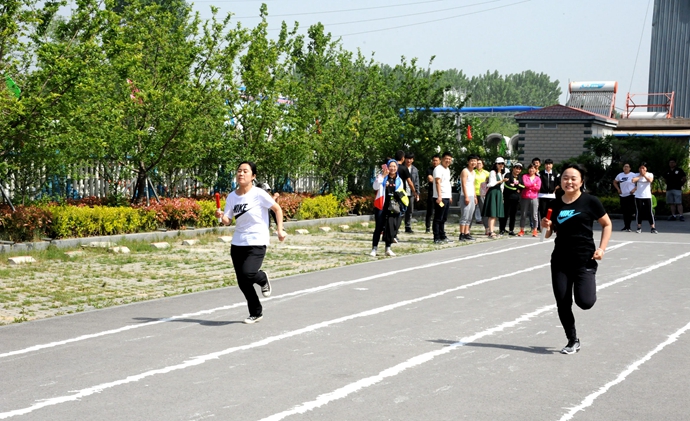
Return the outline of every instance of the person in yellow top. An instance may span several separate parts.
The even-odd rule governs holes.
[[[476,223],[482,223],[485,229],[485,234],[488,234],[488,217],[482,217],[481,210],[483,209],[485,196],[487,192],[487,180],[490,174],[488,171],[484,169],[483,160],[479,158],[475,171],[475,193],[478,200],[478,204],[475,213],[475,219]]]

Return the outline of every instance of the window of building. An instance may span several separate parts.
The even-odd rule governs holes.
[[[558,125],[557,123],[544,123],[543,126],[544,129],[557,129]]]
[[[538,123],[527,123],[526,126],[526,128],[531,129],[538,129],[540,128],[540,124]]]

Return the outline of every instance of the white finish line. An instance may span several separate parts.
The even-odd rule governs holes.
[[[246,302],[243,302],[201,311],[189,313],[135,325],[131,325],[118,328],[80,336],[59,341],[36,345],[18,350],[1,353],[0,358],[4,358],[28,353],[81,341],[124,332],[131,330],[187,318],[211,314],[215,312],[246,306]],[[462,257],[434,263],[381,273],[349,281],[341,281],[306,289],[262,299],[263,302],[295,296],[314,293],[329,289],[368,281],[401,273],[414,271],[470,259],[480,258],[486,256],[503,253],[507,250],[516,250],[548,243],[536,243],[489,252]],[[630,243],[628,242],[608,248],[610,249],[622,246]]]

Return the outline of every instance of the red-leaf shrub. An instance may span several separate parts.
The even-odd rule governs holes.
[[[351,195],[343,201],[343,205],[347,210],[349,214],[361,215],[374,213],[373,212],[374,195],[366,196]]]
[[[149,206],[141,205],[135,205],[134,207],[148,210],[152,210],[156,212],[156,217],[159,223],[170,229],[179,229],[187,225],[194,225],[201,213],[201,206],[195,200],[182,198],[162,198],[160,203],[154,200]]]
[[[46,230],[50,227],[52,216],[48,211],[37,206],[28,206],[18,205],[14,214],[9,206],[0,206],[0,238],[16,242],[22,242],[31,241],[46,235]]]

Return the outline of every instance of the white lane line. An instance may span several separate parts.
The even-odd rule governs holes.
[[[632,241],[632,243],[637,244],[649,244],[670,245],[689,245],[690,247],[690,242],[674,242],[652,241]],[[622,240],[610,240],[610,243],[618,242],[622,242]]]
[[[196,366],[232,353],[267,345],[277,341],[312,332],[333,325],[356,319],[380,314],[401,307],[438,297],[474,286],[500,279],[513,277],[520,274],[547,267],[551,264],[549,263],[489,278],[413,299],[403,301],[354,314],[314,324],[306,327],[270,337],[248,344],[229,348],[208,354],[193,357],[182,363],[129,376],[123,379],[113,381],[80,390],[73,394],[41,400],[30,406],[25,408],[0,413],[0,420],[20,415],[24,415],[42,408],[78,400],[114,387],[136,382],[155,375],[164,374]],[[554,304],[550,308],[555,308]]]
[[[402,363],[384,370],[376,375],[351,383],[332,392],[320,395],[316,399],[298,405],[291,409],[264,418],[259,421],[278,421],[292,415],[304,413],[327,404],[333,401],[344,398],[349,395],[380,382],[385,379],[399,374],[406,370],[420,365],[430,361],[436,357],[445,354],[466,344],[481,338],[514,326],[518,324],[529,320],[545,312],[556,309],[556,305],[552,304],[523,315],[512,321],[503,323],[490,329],[480,332],[474,335],[460,340],[443,349],[430,352],[413,357]],[[690,256],[690,252],[651,266],[632,275],[623,277],[597,287],[597,291],[649,272],[650,271],[670,264],[682,258]]]
[[[638,369],[643,364],[651,359],[656,354],[672,343],[676,342],[681,335],[690,329],[690,322],[683,327],[668,337],[668,339],[660,344],[642,358],[636,361],[619,374],[616,379],[606,384],[598,390],[585,398],[578,406],[571,408],[571,410],[560,418],[560,421],[564,421],[571,420],[577,412],[581,411],[593,404],[595,399],[607,392],[612,387],[624,381],[626,377]]]
[[[556,309],[556,305],[550,305],[541,308],[530,313],[525,314],[511,321],[506,322],[468,337],[463,338],[458,341],[440,349],[415,356],[399,364],[384,370],[373,376],[367,377],[325,394],[322,394],[312,401],[306,402],[293,408],[270,416],[262,419],[259,421],[278,421],[295,414],[302,414],[306,412],[325,405],[336,400],[342,399],[365,388],[372,386],[382,381],[387,378],[395,376],[408,369],[421,365],[430,361],[439,356],[449,353],[458,348],[482,338],[515,326],[523,322],[525,322],[545,312]]]
[[[201,311],[174,316],[154,321],[112,329],[53,342],[31,346],[23,349],[1,353],[0,358],[4,358],[28,353],[81,341],[124,332],[131,330],[187,318],[199,316],[246,306],[246,301],[229,305]],[[546,243],[537,242],[522,246],[514,247],[437,262],[408,268],[391,271],[356,279],[348,281],[341,281],[284,294],[261,299],[263,302],[285,298],[294,296],[314,293],[333,288],[360,283],[401,273],[414,271],[476,258],[502,253],[508,250],[517,250],[523,248],[531,247]]]

